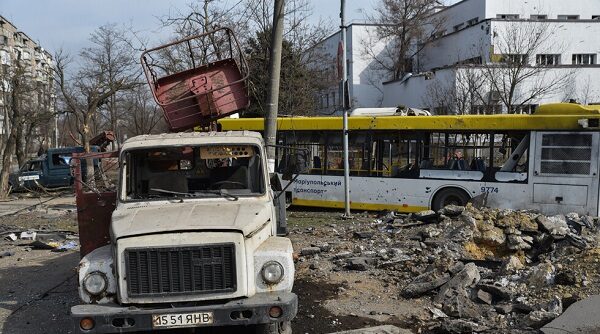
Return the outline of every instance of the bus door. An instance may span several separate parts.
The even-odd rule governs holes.
[[[534,140],[532,144],[535,149],[535,157],[533,162],[532,189],[532,202],[545,213],[553,214],[574,212],[597,215],[598,211],[598,158],[599,150],[598,146],[599,134],[588,132],[538,132],[533,135]]]

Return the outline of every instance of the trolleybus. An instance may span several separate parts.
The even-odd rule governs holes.
[[[430,209],[436,210],[448,204],[464,205],[476,196],[488,206],[515,209],[534,209],[547,214],[570,212],[599,215],[599,180],[598,176],[600,105],[586,106],[575,104],[551,104],[539,106],[533,114],[419,116],[371,115],[349,116],[349,149],[351,210],[394,210],[400,212],[412,212]],[[306,148],[310,171],[300,176],[288,187],[286,195],[293,205],[331,208],[344,208],[344,198],[342,136],[342,117],[291,117],[278,119],[278,142],[283,148],[278,149],[277,171],[283,173],[293,156],[287,147]],[[220,119],[221,130],[263,130],[264,123],[262,118],[246,119]]]

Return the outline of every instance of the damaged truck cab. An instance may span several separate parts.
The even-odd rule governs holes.
[[[77,199],[83,257],[79,266],[79,295],[84,304],[73,306],[71,310],[75,331],[81,333],[116,333],[199,327],[242,326],[238,332],[253,333],[291,333],[290,321],[297,314],[297,296],[291,292],[294,279],[294,266],[290,239],[276,235],[285,230],[285,214],[278,213],[277,197],[270,184],[263,141],[259,133],[240,131],[220,133],[180,133],[138,136],[127,140],[118,155],[119,179],[116,196],[97,190],[84,192],[79,184]],[[100,213],[113,210],[109,220]]]

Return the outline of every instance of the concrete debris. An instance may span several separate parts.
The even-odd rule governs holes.
[[[553,237],[557,239],[561,239],[565,237],[569,232],[569,227],[567,224],[564,216],[559,215],[548,217],[541,215],[536,218],[537,223],[540,224],[542,229],[547,232]]]
[[[369,239],[373,237],[374,236],[374,232],[368,231],[356,231],[358,232],[354,232],[353,236],[358,239]]]
[[[408,334],[412,333],[411,331],[404,329],[399,328],[395,326],[389,325],[373,327],[362,329],[354,330],[338,332],[331,334]]]
[[[491,305],[493,301],[493,297],[492,294],[481,289],[480,288],[477,292],[477,299],[489,305]]]
[[[310,248],[302,248],[301,253],[318,252],[318,257],[306,257],[306,265],[314,276],[327,278],[328,272],[346,273],[376,278],[390,291],[398,291],[391,299],[414,299],[428,311],[418,316],[413,328],[423,333],[462,333],[481,332],[490,329],[494,332],[520,332],[539,328],[560,315],[565,307],[584,297],[579,290],[589,285],[600,290],[597,278],[600,274],[600,227],[598,218],[576,214],[545,216],[538,212],[476,208],[469,203],[465,207],[450,205],[435,212],[431,210],[406,215],[389,212],[367,222],[352,222],[348,224],[329,224],[321,228],[301,229],[311,239]],[[314,241],[315,235],[323,238],[319,244]],[[345,286],[347,292],[356,292]]]
[[[472,333],[487,330],[488,328],[479,324],[475,322],[462,319],[445,319],[443,323],[443,327],[447,332],[452,333]]]
[[[556,269],[551,263],[545,262],[533,267],[528,280],[529,284],[536,286],[544,286],[554,284],[555,277],[556,273]]]
[[[460,215],[465,209],[465,207],[461,206],[453,205],[449,205],[437,211],[439,215],[441,215],[449,217],[455,217]]]
[[[307,256],[319,254],[321,252],[321,248],[317,247],[306,247],[308,248],[303,248],[300,253],[303,256]]]
[[[34,231],[23,231],[22,233],[21,231],[19,238],[22,240],[35,240],[36,238],[37,233]]]
[[[16,234],[14,233],[10,233],[5,236],[5,240],[12,241],[16,241],[18,238]]]
[[[351,258],[347,260],[347,268],[351,270],[362,271],[366,271],[377,263],[377,259],[368,257],[357,257],[355,258]]]
[[[589,334],[598,333],[598,328],[600,328],[600,309],[598,305],[600,302],[600,295],[595,295],[580,301],[579,301],[568,307],[564,313],[540,329],[542,333],[549,334],[578,333]]]
[[[435,211],[431,210],[427,210],[415,213],[414,213],[410,216],[414,219],[423,222],[432,222],[438,219],[438,215]]]
[[[422,274],[418,276],[403,289],[401,293],[404,297],[408,298],[412,298],[420,296],[428,292],[438,288],[443,285],[447,283],[451,278],[448,273],[441,273],[438,271],[431,271]]]
[[[9,257],[14,255],[15,253],[12,251],[5,251],[0,253],[0,258]]]
[[[506,274],[510,274],[515,273],[524,268],[524,266],[520,259],[516,256],[512,255],[503,260],[501,267],[501,272]]]
[[[428,307],[428,309],[432,314],[433,319],[443,318],[447,318],[448,317],[444,312],[437,308],[433,307]]]

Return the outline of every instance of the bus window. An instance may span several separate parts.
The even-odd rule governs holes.
[[[540,174],[588,175],[589,175],[591,170],[592,148],[592,134],[543,134],[542,141],[540,167],[541,167]]]
[[[280,137],[279,145],[308,150],[308,167],[312,175],[320,175],[324,173],[325,151],[325,147],[324,142],[325,134],[318,132],[305,133],[299,132],[284,132]],[[276,151],[277,155],[276,162],[276,171],[280,173],[286,170],[289,160],[293,153],[289,148],[277,148]]]

